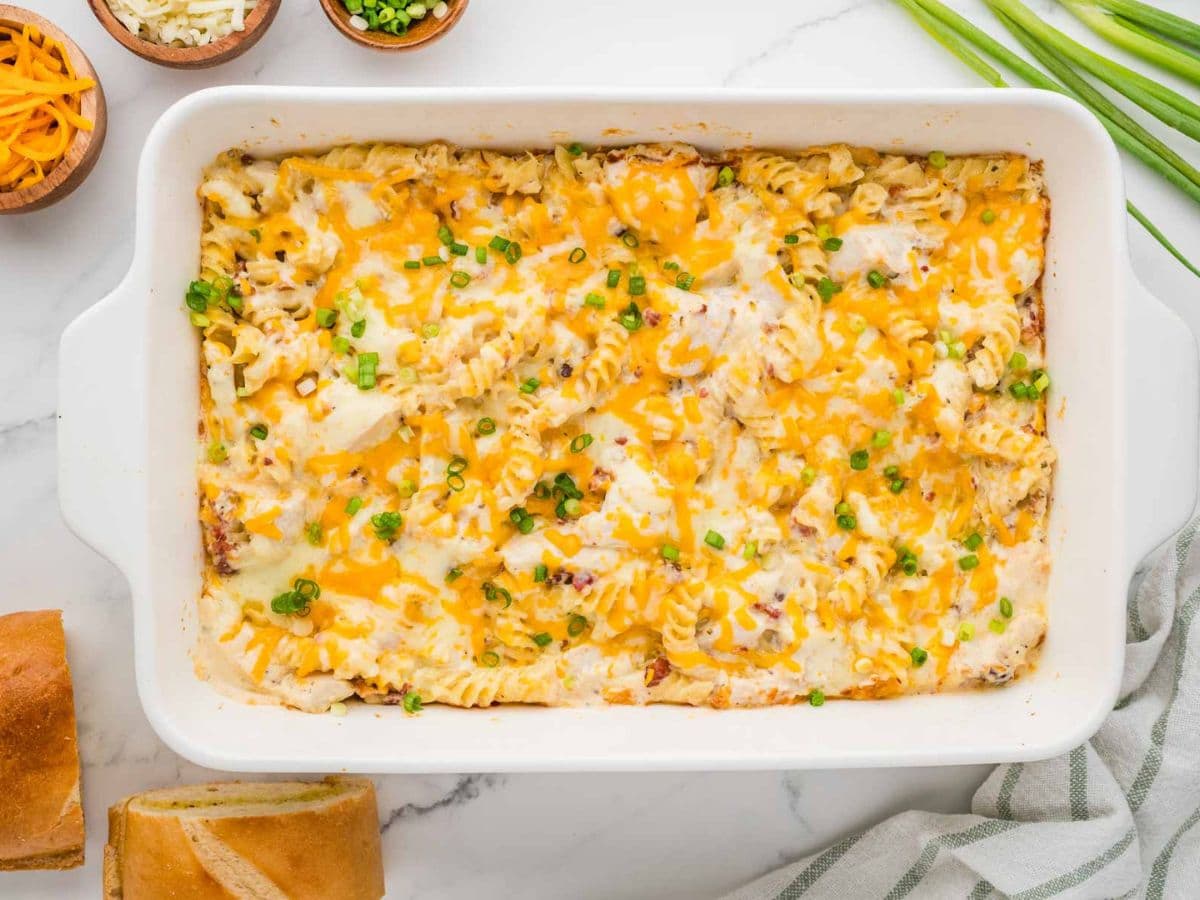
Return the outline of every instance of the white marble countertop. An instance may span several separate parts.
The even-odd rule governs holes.
[[[88,829],[87,866],[71,872],[0,875],[0,895],[27,898],[96,897],[109,804],[132,791],[216,776],[173,755],[152,733],[135,696],[128,589],[116,570],[69,534],[59,516],[55,486],[55,379],[59,333],[70,320],[116,285],[132,258],[134,169],[144,136],[165,107],[189,91],[220,84],[707,86],[837,88],[978,87],[975,77],[935,45],[889,0],[760,0],[741,6],[722,0],[607,0],[603,3],[568,3],[561,0],[476,0],[456,32],[434,46],[408,56],[377,55],[351,45],[327,24],[315,0],[288,0],[265,39],[241,59],[209,71],[180,72],[157,68],[135,57],[105,34],[81,0],[23,0],[65,28],[90,55],[106,87],[110,116],[108,141],[97,170],[75,195],[48,211],[0,220],[0,486],[0,612],[47,607],[64,608],[76,691]],[[884,815],[910,806],[963,811],[987,767],[918,770],[701,774],[395,776],[378,778],[390,897],[707,898]],[[1200,285],[1134,224],[1130,229],[1134,268],[1145,283],[1200,331]],[[1190,258],[1200,259],[1200,213],[1132,161],[1126,170],[1132,197]],[[1031,0],[1038,12],[1076,32],[1073,20],[1047,0]],[[999,32],[980,2],[958,0],[953,5]],[[1195,0],[1156,0],[1163,7],[1195,13]]]

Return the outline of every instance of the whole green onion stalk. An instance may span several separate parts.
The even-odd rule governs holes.
[[[976,48],[1007,67],[1032,86],[1070,96],[1094,113],[1119,146],[1136,157],[1195,202],[1200,203],[1200,172],[1117,106],[1079,74],[1075,67],[1084,68],[1138,103],[1147,99],[1165,116],[1200,131],[1200,107],[1180,95],[1094,53],[1042,22],[1017,0],[985,0],[1000,21],[1035,58],[1061,80],[1060,84],[938,0],[896,0],[927,32],[993,87],[1008,87],[1003,75],[977,52]],[[1200,26],[1132,0],[1084,0],[1083,5],[1102,6],[1123,18],[1120,26],[1165,36],[1183,44],[1200,46]],[[1135,205],[1127,201],[1127,210],[1170,254],[1195,275],[1200,276],[1200,269],[1190,262]]]

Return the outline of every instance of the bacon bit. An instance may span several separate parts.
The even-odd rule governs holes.
[[[782,611],[776,608],[766,605],[760,601],[753,604],[752,608],[761,612],[773,619],[778,620],[782,615]]]
[[[559,372],[560,376],[564,378],[569,378],[573,373],[573,367],[568,363],[564,362],[561,366]]]
[[[574,576],[569,570],[559,568],[553,574],[548,577],[547,582],[550,585],[571,584]]]
[[[805,524],[793,523],[793,528],[799,536],[806,538],[811,538],[817,535],[817,528]]]
[[[671,670],[671,666],[668,660],[664,657],[658,657],[645,668],[645,685],[651,688],[656,686],[664,680]]]
[[[588,484],[588,490],[594,492],[605,492],[611,484],[613,476],[609,470],[600,467],[596,467]]]
[[[208,529],[209,543],[209,553],[213,560],[214,567],[219,574],[227,576],[235,574],[237,570],[233,567],[228,558],[235,548],[228,536],[227,524],[218,514],[216,522]]]
[[[591,585],[596,581],[596,577],[591,572],[580,572],[573,575],[572,584],[576,590],[581,592]]]
[[[935,498],[936,494],[932,491],[924,493],[924,499],[928,502],[932,502]]]
[[[459,219],[458,203],[457,199],[450,202],[449,207],[451,213],[451,217],[456,220]]]
[[[269,466],[273,465],[273,459],[265,456],[261,463],[265,466]]]
[[[707,313],[708,308],[706,302],[698,308],[698,313],[702,315]]]
[[[620,436],[614,439],[614,441],[617,444],[623,446],[627,443],[628,438],[624,436]]]
[[[923,265],[919,267],[920,269],[923,273],[927,273],[929,270],[929,266],[927,265]]]
[[[652,309],[646,309],[643,313],[643,318],[646,324],[651,327],[654,327],[660,324],[662,318],[660,313]]]

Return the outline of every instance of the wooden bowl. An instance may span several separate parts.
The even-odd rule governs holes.
[[[107,117],[105,98],[98,76],[90,61],[76,43],[54,24],[37,14],[15,6],[0,4],[0,21],[12,24],[34,24],[44,35],[56,40],[67,54],[78,76],[95,81],[95,87],[81,94],[81,115],[95,123],[92,132],[78,130],[66,154],[39,183],[18,191],[0,191],[0,215],[27,212],[47,207],[67,196],[81,184],[94,167],[100,155],[106,135]]]
[[[212,67],[236,58],[251,48],[263,35],[272,23],[282,4],[282,0],[259,0],[256,6],[245,18],[244,29],[206,45],[194,47],[179,47],[155,43],[131,33],[112,12],[106,0],[88,0],[91,9],[104,28],[119,42],[133,53],[155,64],[177,69],[196,69]]]
[[[448,14],[441,20],[434,18],[430,12],[422,19],[411,25],[404,35],[394,35],[377,31],[360,31],[350,24],[351,15],[340,0],[320,0],[321,5],[331,23],[345,36],[359,45],[378,51],[408,51],[433,43],[451,30],[465,13],[469,0],[450,0]],[[431,8],[437,0],[430,0],[427,4]]]

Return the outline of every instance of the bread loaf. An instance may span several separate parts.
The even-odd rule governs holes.
[[[374,788],[367,779],[331,778],[321,782],[220,783],[153,790],[129,797],[109,809],[109,838],[104,860],[104,900],[147,900],[166,897],[185,900],[377,900],[385,893]]]
[[[29,869],[64,869],[82,865],[84,858],[84,826],[80,795],[80,773],[71,675],[67,663],[61,611],[49,610],[0,615],[0,870]]]

